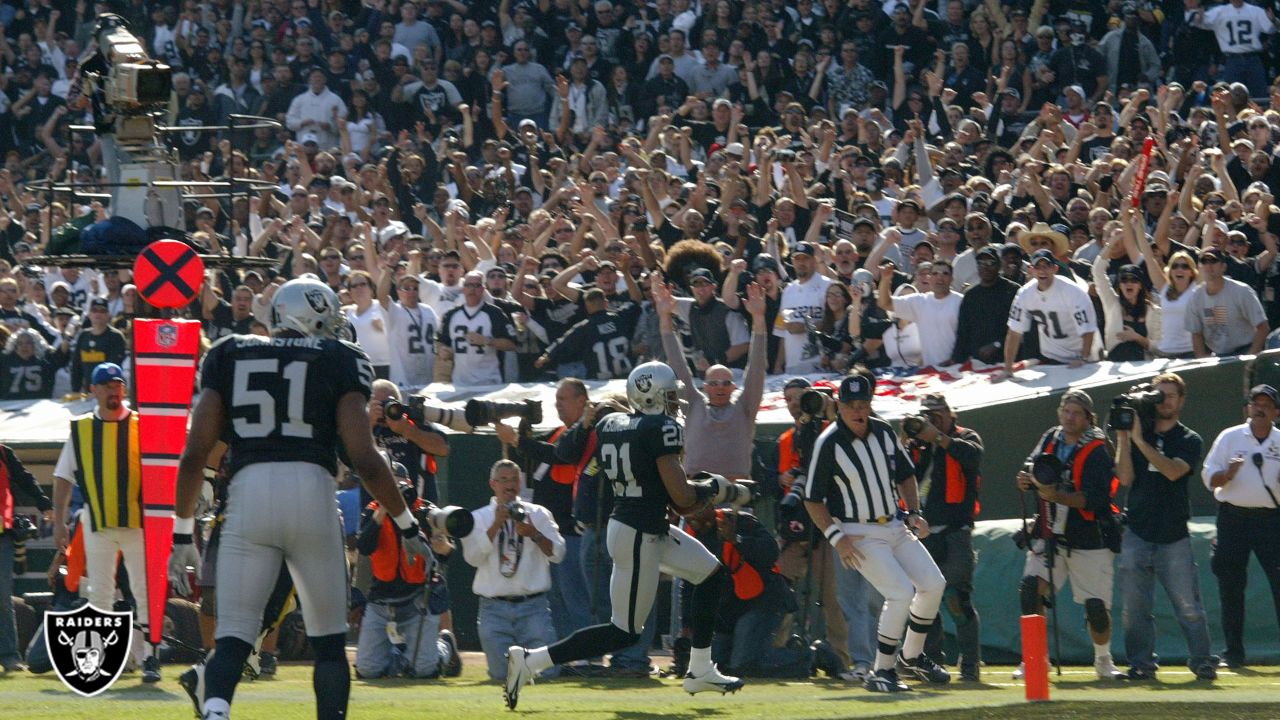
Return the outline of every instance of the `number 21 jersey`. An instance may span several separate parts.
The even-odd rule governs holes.
[[[662,480],[657,463],[661,456],[683,453],[683,431],[677,420],[665,415],[610,413],[596,424],[597,442],[596,456],[601,471],[612,484],[614,497],[613,518],[644,533],[666,533],[668,525],[666,510],[670,497]]]
[[[237,334],[218,341],[208,352],[202,364],[201,389],[218,391],[227,420],[222,438],[230,445],[229,476],[251,463],[308,461],[322,466],[331,474],[336,474],[336,449],[339,444],[336,411],[339,399],[353,391],[368,399],[375,374],[366,354],[358,346],[339,340],[307,337],[271,338]]]
[[[1010,308],[1008,328],[1024,334],[1030,330],[1033,323],[1037,326],[1041,355],[1057,362],[1066,363],[1082,358],[1083,343],[1082,338],[1087,333],[1097,331],[1094,308],[1086,291],[1075,283],[1056,277],[1048,290],[1041,291],[1036,280],[1029,281],[1018,291]]]

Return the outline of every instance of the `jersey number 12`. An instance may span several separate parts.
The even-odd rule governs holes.
[[[303,416],[308,362],[294,361],[285,364],[281,373],[278,359],[238,360],[235,365],[232,394],[232,409],[237,410],[241,408],[256,409],[258,418],[255,422],[240,416],[233,420],[233,426],[237,435],[242,438],[264,438],[276,431],[276,399],[265,389],[249,389],[250,378],[255,375],[266,375],[281,377],[287,385],[286,400],[286,420],[280,427],[280,435],[288,437],[313,438],[313,426],[305,421]]]

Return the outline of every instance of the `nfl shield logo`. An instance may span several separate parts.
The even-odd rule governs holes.
[[[86,604],[75,610],[63,612],[47,611],[44,617],[43,626],[47,651],[56,673],[66,686],[81,696],[91,697],[108,689],[116,680],[124,669],[129,653],[132,637],[132,612],[108,612]]]
[[[156,342],[158,346],[168,348],[176,346],[178,341],[178,327],[171,323],[165,323],[157,326],[156,335]]]

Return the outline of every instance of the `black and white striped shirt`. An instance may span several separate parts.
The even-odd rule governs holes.
[[[819,436],[815,443],[805,489],[805,500],[824,503],[838,522],[874,522],[879,518],[895,515],[898,511],[897,485],[915,474],[914,466],[889,424],[873,416],[869,421],[869,431],[866,438],[859,438],[840,420],[831,423]]]

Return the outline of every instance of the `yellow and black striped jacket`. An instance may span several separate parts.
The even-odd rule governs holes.
[[[76,481],[90,509],[91,521],[94,530],[106,528],[141,528],[143,519],[140,494],[142,479],[140,456],[137,412],[130,412],[127,417],[119,421],[105,421],[91,414],[71,421],[71,435],[77,460]]]

